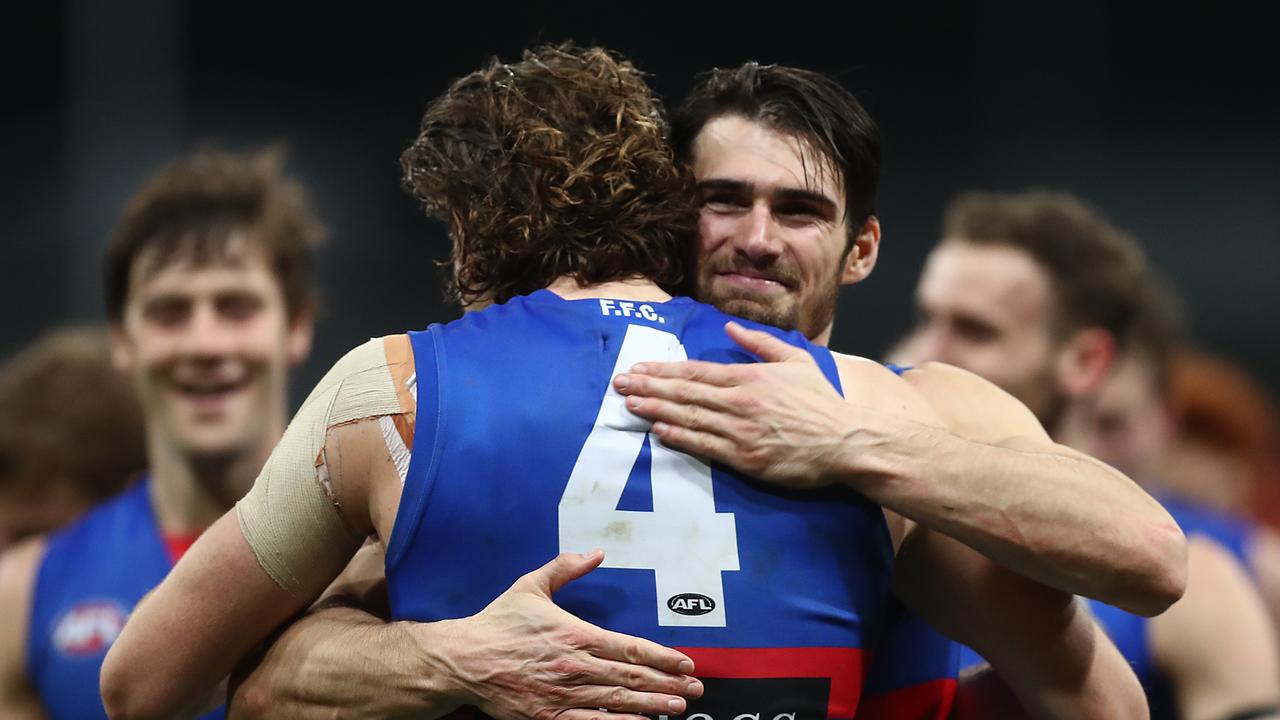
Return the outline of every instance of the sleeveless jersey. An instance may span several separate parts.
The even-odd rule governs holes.
[[[871,665],[858,717],[873,720],[946,720],[955,701],[959,668],[959,644],[938,632],[895,597],[891,599],[884,640]],[[912,367],[886,364],[888,368],[900,376]]]
[[[163,580],[172,566],[149,500],[149,477],[94,509],[73,524],[51,536],[39,569],[32,601],[26,663],[28,677],[37,692],[47,716],[53,720],[83,720],[106,717],[98,689],[102,662],[136,603]],[[222,709],[206,717],[223,717]]]
[[[690,720],[853,718],[860,698],[866,658],[875,645],[888,594],[893,549],[880,507],[844,487],[798,492],[771,488],[667,447],[649,434],[650,424],[627,411],[610,380],[637,362],[696,359],[735,364],[757,360],[730,341],[723,329],[730,316],[683,297],[660,304],[601,299],[568,301],[543,290],[411,336],[418,381],[414,450],[387,555],[387,575],[393,617],[425,621],[474,615],[515,581],[563,551],[605,550],[603,566],[558,592],[555,602],[587,622],[680,649],[693,658],[707,693],[681,716]],[[809,351],[838,391],[839,383],[832,355],[795,334],[757,326]]]

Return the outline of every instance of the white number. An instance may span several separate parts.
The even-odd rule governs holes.
[[[715,512],[710,466],[698,459],[664,446],[656,437],[651,439],[653,512],[617,510],[627,481],[652,424],[626,410],[623,397],[610,384],[591,432],[575,464],[559,506],[559,535],[561,552],[585,552],[598,547],[606,551],[603,567],[654,570],[659,626],[724,627],[726,623],[722,572],[739,570],[734,514]],[[675,335],[645,326],[629,325],[613,373],[627,372],[637,362],[686,360],[687,354]],[[712,599],[713,609],[700,615],[679,614],[668,608],[668,600],[680,594],[697,594]]]

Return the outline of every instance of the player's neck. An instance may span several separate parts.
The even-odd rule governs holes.
[[[164,532],[174,534],[202,531],[228,511],[250,488],[270,454],[272,443],[266,442],[243,452],[215,458],[194,457],[174,444],[148,433],[148,458],[151,481],[150,494],[158,523]],[[284,431],[282,424],[271,437],[278,438]]]
[[[564,276],[547,285],[548,290],[567,300],[594,298],[611,298],[642,301],[663,302],[671,299],[671,295],[663,290],[649,279],[636,278],[589,285],[581,285],[572,277]]]
[[[817,346],[828,347],[833,330],[834,321],[827,325],[826,328],[816,335],[808,339]]]

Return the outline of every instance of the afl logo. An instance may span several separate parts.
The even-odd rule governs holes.
[[[683,593],[671,597],[667,603],[668,608],[675,613],[688,616],[699,616],[712,612],[716,606],[715,602],[709,597],[695,593]]]
[[[64,656],[76,658],[102,655],[118,637],[126,622],[128,616],[119,605],[110,601],[91,601],[78,604],[60,618],[55,626],[53,637],[54,646]]]

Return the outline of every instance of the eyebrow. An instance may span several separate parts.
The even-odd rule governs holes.
[[[838,206],[835,200],[821,193],[801,188],[782,187],[773,191],[772,195],[775,199],[813,203],[834,214]],[[698,190],[717,190],[731,192],[738,194],[752,194],[755,188],[753,184],[744,181],[720,178],[713,178],[697,182]]]

